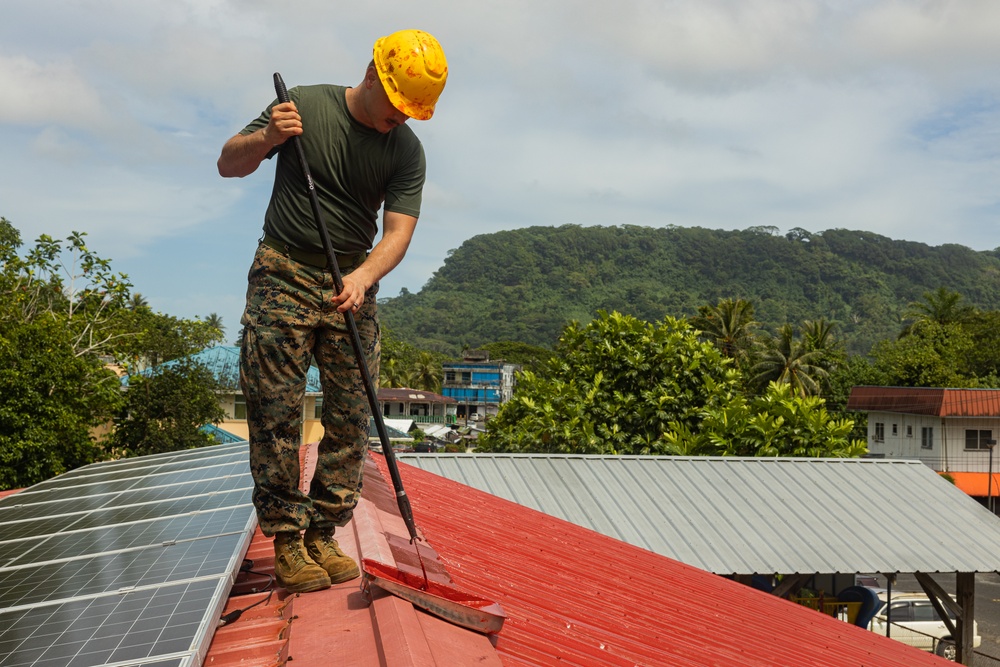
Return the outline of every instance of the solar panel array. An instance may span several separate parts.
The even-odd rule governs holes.
[[[91,464],[0,499],[0,667],[200,667],[256,525],[246,442]]]

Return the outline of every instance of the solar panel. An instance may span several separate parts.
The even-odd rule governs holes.
[[[216,446],[85,466],[0,500],[0,667],[198,667],[203,658],[256,525],[246,443]]]
[[[241,488],[188,495],[166,500],[156,500],[138,503],[108,505],[108,498],[103,498],[92,507],[87,503],[62,503],[58,509],[69,510],[64,513],[55,512],[52,505],[44,506],[50,517],[43,519],[36,518],[40,508],[36,506],[18,507],[18,513],[10,513],[10,520],[5,521],[8,516],[0,511],[0,550],[4,541],[65,531],[97,527],[196,512],[210,511],[221,508],[247,504],[251,487],[243,479],[233,483]],[[132,495],[122,499],[132,501],[145,498]],[[187,492],[195,490],[188,486]]]
[[[88,481],[89,478],[79,478],[79,484],[59,486],[39,486],[21,491],[25,495],[19,500],[23,503],[50,502],[87,495],[107,495],[137,488],[149,488],[210,479],[223,479],[230,476],[243,474],[249,471],[248,461],[209,465],[162,473],[153,473],[137,474],[119,479]]]

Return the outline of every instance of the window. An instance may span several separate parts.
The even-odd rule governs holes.
[[[965,450],[987,450],[992,440],[992,430],[985,430],[967,429],[965,432]]]
[[[898,434],[898,425],[894,423],[891,430],[893,436],[897,436]]]
[[[313,419],[322,419],[323,397],[319,396],[314,398],[314,410]]]
[[[874,442],[884,442],[885,434],[884,423],[876,422],[874,425]]]
[[[234,409],[233,418],[237,420],[246,420],[247,416],[246,409],[246,403],[245,396],[241,393],[234,396]]]
[[[925,449],[933,449],[933,427],[921,427],[921,447]]]
[[[906,437],[911,438],[913,437],[913,429],[912,425],[907,425],[906,428]]]
[[[915,601],[913,604],[913,621],[923,621],[940,622],[941,618],[929,600],[927,601]],[[950,618],[954,619],[954,615],[950,611],[946,609]]]
[[[913,608],[909,602],[903,602],[901,603],[894,603],[890,609],[888,615],[888,620],[891,622],[896,622],[913,621]]]

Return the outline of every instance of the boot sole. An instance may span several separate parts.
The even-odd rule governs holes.
[[[277,583],[288,591],[296,593],[303,593],[312,592],[325,589],[330,587],[331,583],[330,578],[313,579],[292,584],[286,583],[280,576],[276,575]]]
[[[340,573],[335,576],[331,574],[329,577],[332,584],[342,583],[360,577],[361,573],[359,568],[355,567],[354,569]]]

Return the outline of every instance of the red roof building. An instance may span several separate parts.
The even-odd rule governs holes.
[[[942,417],[984,417],[1000,419],[1000,389],[964,389],[900,387],[857,386],[852,389],[846,408],[848,411],[869,412],[888,412],[913,415],[924,415]]]
[[[577,666],[693,665],[883,667],[943,664],[936,657],[801,606],[418,469],[401,464],[403,478],[424,543],[419,547],[430,576],[469,593],[500,602],[508,617],[500,634],[487,636],[459,628],[386,594],[367,604],[356,581],[299,597],[248,591],[264,588],[273,565],[270,541],[258,534],[247,557],[254,560],[253,573],[243,573],[226,612],[260,603],[217,632],[205,665],[280,665],[291,657],[293,665],[384,666],[416,665]],[[420,572],[380,457],[373,456],[367,464],[363,497],[351,523],[337,534],[344,551]],[[303,484],[307,484],[313,450],[305,448]]]
[[[868,446],[871,456],[893,459],[919,459],[937,472],[948,473],[963,492],[976,497],[1000,494],[997,476],[990,482],[989,473],[998,471],[990,469],[991,453],[1000,435],[1000,389],[969,389],[857,386],[852,391],[846,407],[847,411],[868,412]],[[1000,458],[993,464],[1000,466]]]

